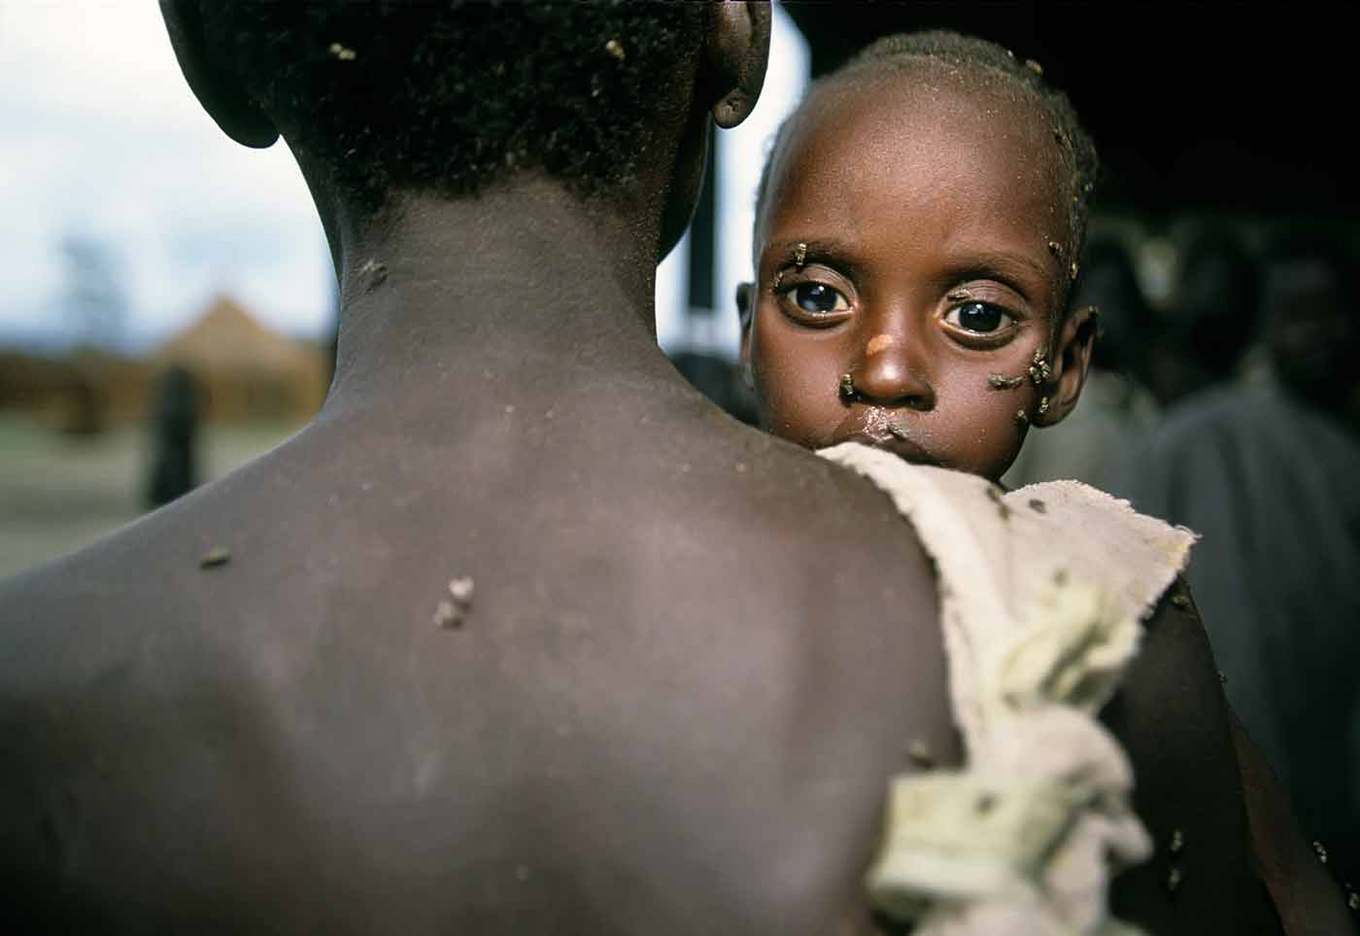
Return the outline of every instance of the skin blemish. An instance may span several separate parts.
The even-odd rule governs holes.
[[[929,748],[925,741],[919,738],[913,740],[908,749],[908,755],[914,764],[923,768],[928,768],[934,765],[934,759],[930,752]]]
[[[1048,250],[1056,257],[1062,258],[1063,253],[1063,247],[1057,242],[1050,239],[1047,243]]]
[[[433,617],[433,623],[440,628],[458,628],[461,624],[461,619],[452,602],[445,600],[440,600],[437,605]]]
[[[988,383],[991,388],[995,390],[1010,390],[1020,387],[1024,382],[1025,376],[1013,376],[1009,377],[1004,375],[994,373],[988,375]]]
[[[454,601],[464,605],[470,604],[474,593],[475,583],[471,577],[458,577],[449,582],[449,592]]]
[[[461,628],[465,622],[467,613],[471,606],[475,588],[474,579],[465,576],[452,579],[447,588],[452,600],[441,600],[437,604],[433,619],[435,626],[446,629],[454,629]]]
[[[1028,506],[1037,513],[1042,514],[1046,514],[1046,505],[1042,500],[1036,499],[1030,499],[1028,502]]]
[[[799,242],[795,248],[793,260],[796,268],[800,269],[805,265],[807,252],[807,244],[803,242]]]
[[[201,569],[207,569],[219,567],[226,564],[230,561],[231,555],[230,551],[226,548],[221,546],[215,546],[208,551],[199,559],[199,565]]]
[[[865,352],[867,356],[872,356],[878,354],[894,345],[896,341],[895,336],[885,333],[876,335],[870,339],[866,345]]]
[[[386,281],[388,274],[387,267],[382,263],[370,257],[359,267],[358,276],[364,281],[366,290],[371,290],[381,285]]]

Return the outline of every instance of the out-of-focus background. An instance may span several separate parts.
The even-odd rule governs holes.
[[[1007,482],[1076,477],[1131,498],[1136,506],[1202,533],[1190,575],[1233,704],[1293,792],[1303,826],[1344,877],[1360,832],[1360,483],[1360,337],[1353,280],[1360,229],[1360,182],[1345,134],[1352,80],[1347,30],[1329,13],[1281,7],[949,3],[787,3],[777,7],[770,74],[756,115],[736,131],[720,134],[693,229],[657,273],[658,340],[684,374],[740,419],[752,414],[736,365],[735,285],[750,278],[753,194],[772,134],[810,81],[880,34],[939,26],[983,35],[1034,61],[1074,102],[1104,159],[1077,301],[1100,307],[1103,332],[1084,402],[1062,427],[1034,434]],[[327,248],[301,177],[283,145],[253,152],[228,141],[197,105],[176,67],[155,4],[139,0],[0,0],[0,485],[0,578],[81,546],[259,454],[302,426],[322,403],[331,371],[337,296]]]

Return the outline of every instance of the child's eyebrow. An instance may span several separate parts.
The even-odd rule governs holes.
[[[793,259],[795,252],[800,245],[806,246],[807,255],[834,255],[838,256],[854,254],[854,249],[850,243],[832,238],[791,238],[771,242],[767,247],[767,251],[777,253],[787,254],[789,259]]]
[[[800,252],[804,263],[813,262],[829,263],[841,268],[847,273],[857,273],[860,268],[859,255],[856,246],[852,242],[826,237],[808,237],[774,241],[767,245],[766,253],[772,256],[776,265],[795,264]]]
[[[1054,279],[1054,272],[1049,266],[1025,255],[1007,252],[973,252],[953,258],[950,264],[951,276],[962,277],[994,279],[1017,291],[1026,299],[1031,299],[1035,280],[1046,283]]]

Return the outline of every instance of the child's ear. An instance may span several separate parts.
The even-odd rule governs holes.
[[[745,333],[750,325],[753,311],[752,302],[754,286],[753,282],[744,282],[737,285],[735,297],[741,331]]]
[[[716,99],[712,107],[713,118],[719,127],[729,129],[741,123],[754,108],[763,85],[768,61],[771,26],[771,3],[748,2],[725,2],[713,5],[709,49],[709,60],[712,70]]]
[[[204,108],[226,134],[243,145],[258,148],[268,147],[277,140],[279,133],[270,119],[246,91],[235,74],[214,57],[203,28],[201,0],[160,0],[160,6],[172,46],[188,84]]]
[[[750,282],[743,282],[737,286],[735,295],[739,319],[740,329],[740,361],[744,376],[749,382],[750,368],[750,350],[751,328],[753,310],[752,305],[754,290],[754,284]]]
[[[1088,306],[1068,314],[1055,342],[1050,381],[1042,390],[1050,398],[1047,411],[1034,417],[1035,425],[1044,426],[1055,425],[1067,417],[1076,406],[1085,383],[1089,368],[1097,330],[1097,312],[1094,307]]]

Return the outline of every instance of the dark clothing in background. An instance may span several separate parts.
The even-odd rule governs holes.
[[[1272,380],[1255,385],[1239,384],[1198,394],[1172,409],[1148,448],[1125,465],[1111,486],[1141,510],[1193,529],[1203,537],[1192,553],[1188,576],[1224,676],[1229,700],[1290,791],[1305,834],[1326,843],[1343,866],[1355,870],[1360,853],[1360,443],[1335,419],[1292,398]]]

